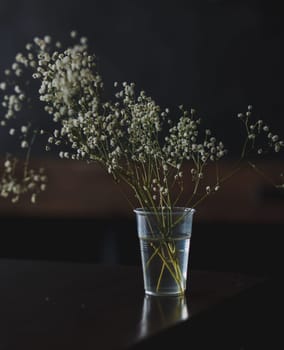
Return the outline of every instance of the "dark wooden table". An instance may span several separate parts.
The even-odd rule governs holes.
[[[200,271],[192,271],[189,278],[190,284],[185,298],[176,297],[164,298],[144,296],[142,277],[140,267],[105,266],[90,264],[59,263],[55,262],[16,260],[0,260],[0,350],[37,350],[142,349],[151,349],[162,345],[164,349],[180,345],[185,341],[188,349],[250,349],[274,340],[266,334],[267,327],[271,322],[266,297],[269,290],[265,279],[231,273]]]

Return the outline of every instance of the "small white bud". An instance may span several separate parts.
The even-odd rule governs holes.
[[[4,167],[7,168],[11,167],[11,161],[10,160],[6,160],[4,164]]]
[[[26,132],[27,134],[28,128],[27,126],[26,126],[22,126],[21,128],[21,132],[25,134]]]
[[[27,51],[30,51],[32,49],[32,45],[33,44],[29,43],[28,44],[27,43],[25,47]]]
[[[51,42],[51,37],[47,35],[45,36],[44,37],[44,41],[46,44],[50,44]]]
[[[27,141],[25,140],[24,139],[21,143],[21,148],[28,148],[29,145]]]
[[[76,38],[78,34],[77,31],[73,30],[70,32],[70,37],[74,39],[75,38]]]
[[[88,41],[86,37],[81,37],[80,42],[83,46],[84,45],[87,44],[87,40]]]
[[[31,203],[33,203],[33,205],[36,201],[36,195],[34,192],[31,197]]]
[[[3,91],[5,90],[7,85],[6,86],[6,82],[1,82],[0,85],[0,90],[4,90]]]
[[[22,93],[21,92],[21,90],[19,86],[17,84],[14,88],[14,91],[18,94]]]

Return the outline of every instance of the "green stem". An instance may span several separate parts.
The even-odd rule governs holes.
[[[164,272],[165,267],[165,263],[163,262],[160,274],[158,280],[156,288],[157,293],[159,290],[162,278],[162,276]]]
[[[182,292],[181,280],[180,280],[179,276],[177,276],[171,268],[167,261],[166,257],[164,256],[165,254],[162,250],[162,245],[160,245],[157,249],[155,246],[152,242],[150,244],[153,249],[155,249],[155,252],[154,252],[150,259],[152,260],[153,259],[152,257],[154,254],[157,255],[158,253],[159,258],[160,258],[167,269],[179,287],[180,291]],[[173,258],[170,254],[169,258],[174,267],[175,265],[175,263]],[[165,244],[168,252],[169,252],[168,250],[167,243],[165,242],[162,243]]]

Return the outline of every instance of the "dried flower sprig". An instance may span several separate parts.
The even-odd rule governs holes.
[[[30,195],[30,201],[35,204],[37,196],[42,192],[46,190],[47,178],[42,167],[37,173],[34,169],[24,167],[24,172],[22,173],[23,168],[21,166],[19,169],[20,173],[18,174],[17,164],[19,163],[17,158],[9,156],[8,155],[3,165],[3,170],[0,174],[0,196],[4,198],[11,198],[12,203],[18,202],[21,196],[26,195]]]
[[[241,156],[241,160],[245,161],[251,168],[273,186],[279,189],[284,188],[283,183],[283,176],[280,175],[281,184],[277,183],[265,174],[256,164],[256,162],[251,160],[252,157],[256,159],[260,157],[262,158],[267,155],[274,154],[272,153],[278,154],[284,147],[284,140],[280,138],[278,134],[271,131],[270,126],[261,119],[255,120],[253,113],[253,108],[250,104],[245,113],[240,113],[237,115],[244,125],[245,131],[246,136],[243,144]]]
[[[270,127],[261,120],[254,121],[252,117],[252,106],[250,105],[245,113],[239,113],[238,116],[243,123],[245,127],[246,135],[247,136],[243,147],[242,154],[242,158],[252,154],[254,150],[259,155],[267,154],[272,151],[276,152],[276,153],[280,152],[281,148],[284,148],[284,141],[280,139],[279,135],[270,131]]]

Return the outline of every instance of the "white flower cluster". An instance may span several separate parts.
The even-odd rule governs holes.
[[[15,117],[18,112],[21,111],[24,102],[26,98],[25,94],[19,86],[20,85],[15,85],[14,90],[9,94],[5,94],[3,98],[2,105],[6,110],[5,114],[4,115],[4,119],[1,120],[1,125],[4,126],[6,125],[6,120],[8,120]],[[4,91],[5,92],[9,85],[5,82],[1,82],[3,83],[0,83],[0,90]],[[12,73],[8,71],[7,71],[9,75]]]
[[[52,118],[55,127],[51,130],[41,130],[40,134],[47,136],[46,150],[50,150],[53,145],[59,147],[59,157],[100,163],[117,181],[125,181],[133,190],[142,207],[164,207],[171,208],[177,204],[186,186],[192,188],[192,195],[186,205],[194,205],[195,196],[204,197],[219,190],[220,184],[218,176],[211,185],[203,184],[202,190],[197,191],[204,178],[205,165],[209,162],[218,162],[227,152],[222,142],[216,140],[210,130],[202,128],[200,120],[193,109],[188,111],[181,105],[178,111],[181,115],[176,122],[171,116],[168,108],[163,109],[143,91],[136,93],[134,83],[114,83],[115,93],[112,99],[105,99],[102,78],[98,72],[95,57],[88,52],[87,38],[81,38],[65,50],[59,42],[54,43],[50,35],[43,38],[35,38],[32,44],[27,44],[25,54],[19,53],[10,70],[6,71],[6,81],[0,83],[0,89],[4,92],[2,106],[6,110],[0,124],[5,125],[22,109],[24,102],[28,101],[27,94],[21,84],[14,82],[27,71],[39,84],[39,99],[44,105],[44,109]],[[284,144],[276,134],[270,133],[268,128],[261,120],[254,124],[249,121],[251,105],[245,115],[239,115],[246,127],[247,139],[244,145],[242,157],[246,154],[250,142],[254,147],[256,136],[267,132],[268,146],[278,152]],[[29,148],[31,143],[27,136],[34,130],[31,122],[20,125],[20,131],[10,127],[9,135],[21,135],[21,148]],[[191,181],[187,183],[185,173],[188,163]],[[70,38],[77,40],[77,33],[73,31]],[[258,147],[258,155],[264,150]]]
[[[200,135],[200,126],[201,120],[195,118],[195,109],[190,112],[183,110],[183,106],[179,107],[183,111],[183,115],[180,118],[176,126],[170,128],[168,137],[166,137],[166,142],[164,148],[165,153],[168,154],[168,163],[179,169],[184,160],[193,160],[195,165],[197,165],[198,170],[209,160],[214,161],[220,159],[225,155],[226,151],[222,142],[217,142],[216,138],[211,136],[211,131],[207,129],[204,132],[205,134],[203,139],[199,143]]]
[[[0,196],[4,198],[10,197],[12,202],[15,203],[19,201],[20,196],[25,194],[29,194],[31,202],[34,204],[39,193],[45,191],[46,188],[47,178],[42,167],[37,173],[35,170],[24,167],[24,172],[23,176],[17,176],[17,166],[18,160],[15,158],[7,157],[4,163],[3,170],[0,174]]]
[[[257,153],[259,155],[267,154],[271,150],[279,154],[281,148],[284,148],[284,140],[280,139],[279,135],[271,132],[269,126],[262,120],[253,121],[252,116],[252,111],[253,109],[251,105],[249,105],[247,111],[244,113],[239,113],[237,118],[240,118],[244,124],[247,136],[247,139],[244,145],[242,156],[243,158],[247,153],[251,153],[255,149]]]

